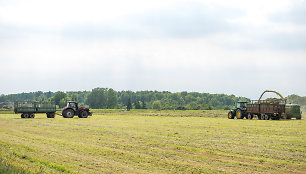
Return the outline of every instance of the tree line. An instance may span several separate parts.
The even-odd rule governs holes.
[[[234,103],[239,100],[249,100],[243,97],[237,97],[233,95],[201,93],[197,92],[189,92],[183,91],[183,92],[155,91],[116,91],[111,88],[95,88],[90,91],[72,91],[64,92],[60,91],[56,92],[44,92],[40,91],[34,92],[4,95],[0,95],[0,102],[30,101],[49,102],[53,102],[61,108],[65,106],[67,101],[78,101],[80,105],[84,105],[94,109],[112,109],[116,108],[121,109],[146,109],[169,110],[201,110],[224,109],[229,109],[234,106]]]
[[[293,95],[288,95],[290,96],[286,97],[287,103],[298,104],[302,106],[306,106],[306,96],[302,97],[295,94],[291,94]]]
[[[175,92],[175,93],[167,91],[116,91],[111,88],[95,88],[90,91],[72,91],[64,92],[60,91],[56,92],[44,92],[40,91],[34,92],[4,95],[0,95],[0,102],[30,101],[49,102],[53,102],[61,108],[65,106],[67,101],[78,101],[80,105],[87,106],[94,109],[112,109],[116,108],[121,109],[142,109],[173,110],[200,110],[223,109],[229,109],[233,107],[235,102],[239,100],[250,100],[243,97],[237,97],[233,95],[201,93],[197,92]],[[302,97],[294,94],[286,97],[288,103],[294,103],[302,105],[306,105],[306,97]]]

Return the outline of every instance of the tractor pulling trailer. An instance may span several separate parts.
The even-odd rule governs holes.
[[[236,107],[228,112],[228,119],[234,119],[235,117],[238,119],[244,119],[242,118],[253,119],[256,115],[258,119],[263,120],[269,120],[290,119],[292,118],[301,119],[301,115],[300,106],[296,104],[286,104],[286,100],[284,99],[282,95],[275,91],[273,91],[267,90],[263,92],[258,100],[254,100],[250,102],[236,102]],[[262,100],[261,101],[262,96],[267,92],[272,92],[280,96],[281,100],[276,101]]]
[[[48,119],[49,118],[54,118],[56,114],[61,115],[56,113],[56,106],[54,103],[50,103],[31,101],[25,101],[21,102],[15,102],[14,105],[14,110],[15,114],[21,113],[21,118],[34,118],[36,113],[46,113]],[[79,107],[77,102],[73,101],[67,101],[67,106],[63,108],[61,117],[62,116],[65,118],[74,118],[72,117],[77,116],[80,118],[87,118],[87,117],[92,115],[92,114],[88,108],[83,107]]]

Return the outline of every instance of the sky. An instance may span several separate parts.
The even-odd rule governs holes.
[[[98,0],[0,0],[0,94],[7,94],[40,91],[77,91],[90,90],[97,87],[112,88],[116,90],[150,90],[179,92],[183,91],[228,94],[256,99],[265,90],[275,90],[286,96],[291,94],[306,95],[306,2],[302,0],[191,0],[156,0],[152,1],[142,0],[114,0],[110,1]]]

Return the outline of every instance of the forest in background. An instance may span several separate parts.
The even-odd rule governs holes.
[[[233,107],[235,102],[241,100],[250,100],[244,97],[237,97],[234,95],[218,94],[214,94],[194,92],[189,92],[183,91],[183,92],[155,91],[116,91],[111,88],[95,88],[91,91],[72,91],[64,92],[60,91],[56,92],[44,92],[40,91],[34,92],[4,95],[0,95],[0,102],[30,101],[49,102],[54,102],[60,108],[64,107],[67,101],[78,101],[80,105],[87,106],[94,109],[150,109],[167,110],[165,109],[174,110],[201,110],[224,109],[229,109]],[[302,97],[294,94],[287,97],[287,103],[294,103],[302,105],[306,105],[306,97]]]

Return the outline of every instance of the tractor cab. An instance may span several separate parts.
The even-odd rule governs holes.
[[[247,104],[248,102],[243,101],[240,101],[236,102],[236,108],[234,109],[237,109],[246,110],[247,106]]]
[[[68,101],[67,104],[66,108],[67,106],[67,108],[71,108],[75,111],[79,110],[78,109],[78,103],[73,101]]]

